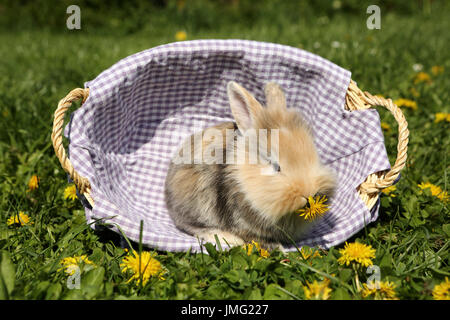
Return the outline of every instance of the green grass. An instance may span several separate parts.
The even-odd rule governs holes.
[[[432,299],[432,289],[450,275],[449,259],[450,229],[448,204],[416,186],[422,182],[430,182],[448,191],[449,122],[434,123],[434,113],[449,112],[450,29],[449,6],[446,2],[421,2],[405,1],[401,6],[390,0],[383,5],[381,30],[366,29],[366,6],[357,1],[340,1],[342,9],[334,9],[330,2],[320,1],[309,7],[305,1],[262,1],[257,5],[242,0],[235,5],[225,1],[188,1],[183,9],[178,9],[173,1],[167,6],[146,7],[136,0],[125,11],[113,5],[101,16],[82,2],[82,29],[76,32],[65,29],[65,8],[68,4],[63,1],[54,9],[50,6],[34,6],[31,2],[21,8],[0,6],[0,75],[0,298],[23,299],[236,299],[305,299],[304,284],[330,277],[331,299],[362,299],[356,288],[354,269],[338,264],[340,246],[321,253],[321,257],[305,260],[296,252],[285,254],[274,250],[268,259],[260,258],[256,251],[249,256],[240,247],[225,252],[211,245],[206,248],[209,254],[157,252],[157,258],[166,269],[165,280],[151,279],[144,287],[127,282],[130,276],[121,272],[120,264],[127,253],[114,242],[100,238],[86,223],[82,204],[62,198],[67,179],[54,154],[50,139],[52,116],[58,102],[72,88],[79,87],[122,58],[150,47],[174,41],[175,31],[186,30],[189,39],[216,38],[238,38],[274,42],[302,48],[319,55],[349,70],[361,89],[395,99],[408,98],[417,101],[418,110],[403,109],[409,124],[410,135],[408,161],[393,197],[381,195],[380,218],[347,241],[358,241],[372,246],[377,251],[373,263],[381,268],[381,280],[395,283],[397,297],[401,299]],[[85,254],[97,266],[81,268],[81,289],[67,289],[67,275],[59,271],[61,258]],[[397,134],[395,120],[386,110],[378,108],[382,120],[392,127],[385,134],[386,146],[392,164],[396,155]],[[30,226],[7,227],[7,218],[21,211],[27,213],[34,223]],[[431,77],[432,83],[414,83],[414,65],[420,65]],[[39,188],[28,192],[28,181],[35,173],[41,178]],[[364,268],[359,271],[359,281],[364,284],[369,275]],[[433,75],[430,68],[436,65],[444,67],[443,74]],[[21,10],[21,19],[15,22],[17,10]],[[419,93],[419,97],[412,96],[411,87]]]

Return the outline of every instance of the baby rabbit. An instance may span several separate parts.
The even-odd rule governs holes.
[[[254,240],[267,248],[280,247],[281,244],[301,240],[311,223],[294,211],[307,205],[308,196],[325,195],[330,199],[335,189],[335,179],[332,171],[320,163],[309,127],[297,110],[287,108],[284,93],[276,83],[269,83],[265,85],[266,107],[262,106],[248,91],[232,80],[226,87],[232,114],[236,122],[226,122],[192,135],[184,143],[180,150],[190,157],[188,162],[171,161],[165,184],[165,199],[169,213],[178,228],[205,241],[215,243],[215,235],[232,245],[240,245]],[[257,151],[263,161],[249,163],[251,146],[239,144],[243,137],[249,137],[248,132],[265,129],[269,136],[267,143],[271,151],[269,156],[262,156],[261,145]],[[239,154],[245,154],[245,160],[240,163],[229,163],[229,154]],[[205,156],[205,150],[214,151],[216,161],[212,163]],[[217,133],[221,133],[224,138],[217,137]],[[212,129],[216,134],[208,134]]]

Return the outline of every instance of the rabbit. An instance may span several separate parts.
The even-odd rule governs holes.
[[[270,249],[283,248],[283,244],[291,244],[302,239],[313,223],[300,216],[295,210],[305,207],[309,196],[326,195],[328,199],[332,198],[336,185],[336,179],[333,171],[321,163],[313,141],[312,131],[299,112],[287,107],[284,93],[280,86],[273,82],[267,83],[264,88],[266,103],[265,108],[244,88],[233,80],[227,83],[227,93],[232,114],[236,122],[225,122],[192,135],[186,139],[178,153],[187,150],[191,157],[188,163],[170,162],[165,184],[165,199],[168,211],[177,228],[204,241],[215,243],[215,234],[219,240],[224,240],[231,246],[242,245],[253,240]],[[274,159],[271,152],[269,157],[258,163],[228,163],[221,161],[214,163],[196,162],[195,158],[202,160],[202,153],[205,148],[213,148],[218,155],[216,159],[225,160],[228,151],[239,151],[237,139],[256,129],[266,129],[270,135],[278,128],[278,141],[268,143],[279,159]],[[217,139],[214,135],[206,137],[206,133],[212,129],[226,136],[226,131],[235,133],[231,139]],[[250,149],[245,146],[246,160]]]

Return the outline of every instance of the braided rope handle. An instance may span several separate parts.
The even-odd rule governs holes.
[[[64,119],[66,112],[71,106],[73,102],[82,99],[83,104],[89,95],[89,88],[84,89],[80,88],[76,88],[68,93],[67,96],[59,101],[58,106],[54,114],[53,127],[51,137],[53,145],[56,155],[59,160],[62,167],[66,173],[68,173],[71,179],[75,184],[79,192],[85,196],[89,203],[93,206],[94,202],[90,194],[91,187],[88,179],[80,175],[74,168],[70,160],[67,156],[62,142],[62,138]]]
[[[408,124],[400,108],[393,103],[391,99],[387,99],[380,97],[371,95],[370,93],[361,91],[353,80],[351,80],[346,97],[346,107],[350,110],[359,110],[368,109],[375,106],[383,106],[391,112],[398,124],[398,134],[397,157],[395,163],[387,173],[376,173],[369,176],[366,181],[361,184],[359,189],[360,195],[370,198],[375,198],[375,202],[380,191],[385,188],[391,186],[398,177],[401,171],[405,166],[407,158],[407,151],[409,139],[409,135]]]

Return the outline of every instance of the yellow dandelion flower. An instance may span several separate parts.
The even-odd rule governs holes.
[[[437,194],[437,198],[441,200],[443,202],[448,202],[450,198],[447,191],[442,191],[438,196]]]
[[[317,217],[322,215],[329,210],[328,206],[329,205],[324,203],[329,199],[324,195],[322,196],[318,196],[314,198],[311,196],[308,197],[308,204],[303,208],[297,210],[296,212],[306,220],[312,221],[313,220]]]
[[[372,259],[375,258],[375,254],[376,250],[371,247],[372,246],[356,242],[348,244],[346,241],[344,249],[338,249],[341,256],[338,260],[340,264],[348,266],[351,263],[355,263],[367,267],[373,264]]]
[[[435,185],[428,182],[423,182],[417,186],[423,190],[427,188],[429,188],[433,196],[434,194],[435,196],[441,193],[442,191],[442,189],[438,186]]]
[[[397,186],[393,185],[391,186],[390,186],[381,190],[385,195],[389,195],[391,197],[396,197],[396,195],[392,193],[396,191],[396,187]]]
[[[15,214],[10,217],[7,222],[7,225],[11,226],[12,225],[19,225],[23,226],[24,225],[28,225],[33,224],[28,215],[21,211],[17,214]]]
[[[312,248],[306,247],[302,247],[300,251],[301,255],[304,260],[308,260],[310,258],[321,257],[321,256],[318,250],[313,250]]]
[[[34,190],[38,188],[39,187],[39,183],[40,179],[37,175],[33,175],[30,179],[28,183],[29,190]]]
[[[363,288],[361,292],[363,298],[366,298],[372,295],[375,295],[377,291],[377,287],[376,284],[372,283],[371,282],[368,286],[365,282],[363,285]]]
[[[387,123],[385,122],[381,122],[381,128],[386,131],[390,131],[391,130],[391,126]]]
[[[269,254],[268,250],[261,248],[259,251],[261,257],[264,258],[268,258],[270,256],[270,252]]]
[[[432,66],[431,70],[432,74],[436,76],[437,75],[442,74],[444,71],[444,67],[442,66],[435,65],[437,66]]]
[[[63,258],[60,262],[62,266],[61,268],[56,271],[60,271],[64,270],[65,273],[69,275],[73,275],[77,269],[79,269],[82,264],[90,265],[94,265],[94,263],[88,259],[86,255],[79,255],[81,256],[76,256]]]
[[[152,276],[158,276],[159,280],[164,280],[163,276],[163,268],[161,264],[158,260],[154,259],[152,254],[147,251],[143,251],[139,257],[139,253],[134,250],[132,250],[131,254],[124,258],[120,266],[123,272],[131,271],[133,276],[126,282],[128,283],[134,280],[139,281],[142,275],[143,286],[145,285]]]
[[[432,82],[431,79],[431,78],[428,73],[422,72],[418,72],[415,77],[414,80],[414,84],[422,83],[423,82],[428,83],[428,84]]]
[[[175,39],[178,41],[183,41],[187,39],[187,33],[184,31],[177,31],[175,35]]]
[[[442,121],[445,121],[450,122],[450,115],[449,113],[445,113],[441,112],[435,114],[435,118],[434,123],[438,123]]]
[[[250,244],[245,244],[244,243],[243,248],[246,252],[249,257],[252,254],[254,246],[252,243],[248,243]],[[254,242],[253,240],[252,242]]]
[[[432,292],[433,298],[436,300],[450,300],[450,282],[448,278],[449,277],[445,277],[445,281],[440,284],[435,286]]]
[[[401,98],[393,101],[398,107],[404,107],[409,108],[413,110],[417,110],[418,108],[417,104],[415,101],[407,99]]]
[[[73,201],[73,200],[77,199],[76,188],[77,187],[73,184],[72,184],[68,186],[67,186],[64,191],[64,199],[69,199]]]
[[[256,248],[257,251],[262,258],[266,258],[270,256],[270,254],[266,249],[262,248],[261,248],[259,243],[255,241],[253,241],[250,243],[243,246],[244,250],[246,250],[247,254],[248,255],[250,256],[252,254],[253,250],[253,248]]]
[[[440,187],[435,185],[428,182],[425,183],[423,182],[417,186],[423,190],[428,188],[433,196],[437,197],[439,199],[444,202],[450,201],[449,200],[449,196],[447,191],[443,191]]]
[[[393,282],[385,281],[387,282],[380,281],[374,282],[372,281],[368,284],[364,283],[363,288],[361,293],[363,298],[372,297],[376,300],[398,300],[395,290],[396,286]]]
[[[305,294],[306,299],[311,300],[325,300],[329,299],[331,291],[333,291],[329,287],[330,279],[326,279],[318,283],[315,279],[313,283],[308,283],[310,282],[306,281],[306,286],[302,286]]]

